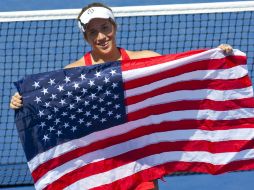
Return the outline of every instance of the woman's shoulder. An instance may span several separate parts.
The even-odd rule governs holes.
[[[156,52],[148,50],[136,51],[130,51],[126,50],[127,54],[129,55],[130,59],[137,59],[151,57],[160,56],[160,54]]]
[[[67,66],[64,67],[65,69],[70,68],[76,67],[85,66],[85,64],[84,57],[81,57],[80,59],[72,63],[67,65]]]

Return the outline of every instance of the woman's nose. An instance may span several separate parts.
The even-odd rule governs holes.
[[[106,37],[106,35],[101,32],[98,32],[97,39],[98,40],[104,40]]]

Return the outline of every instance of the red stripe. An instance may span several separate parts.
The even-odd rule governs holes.
[[[124,89],[126,90],[149,84],[153,82],[172,77],[180,75],[186,73],[199,70],[211,70],[224,69],[228,69],[234,67],[238,65],[245,65],[246,57],[240,56],[235,56],[232,58],[233,57],[228,57],[220,59],[215,59],[199,61],[191,63],[171,69],[158,73],[143,77],[139,77],[138,79],[134,79],[126,82],[124,84]],[[163,62],[158,62],[158,60],[153,60],[159,63],[158,64]]]
[[[225,90],[237,89],[249,87],[251,86],[251,81],[248,76],[246,76],[238,79],[221,80],[223,79],[200,80],[194,80],[181,82],[177,82],[173,84],[166,85],[156,89],[143,93],[129,97],[128,96],[125,100],[125,104],[128,105],[134,104],[136,103],[155,96],[166,93],[178,91],[183,90],[193,90],[204,89]]]
[[[202,49],[198,50],[194,50],[181,53],[164,55],[160,56],[145,58],[128,60],[128,61],[123,60],[122,63],[122,71],[130,70],[140,68],[142,68],[154,65],[160,64],[164,62],[167,62],[182,58],[197,54],[208,50],[206,49]]]
[[[58,157],[52,159],[42,164],[35,169],[32,173],[33,178],[35,183],[44,175],[49,171],[65,163],[82,155],[84,155],[90,152],[98,150],[120,143],[142,136],[150,134],[155,132],[159,132],[175,130],[193,129],[214,130],[225,130],[235,128],[254,128],[254,118],[247,119],[229,120],[208,121],[210,120],[193,120],[175,121],[165,122],[148,126],[142,126],[129,132],[113,137],[98,141],[89,145],[73,150]]]
[[[49,185],[46,189],[62,189],[81,179],[85,178],[89,176],[105,172],[110,170],[149,156],[165,152],[180,151],[206,151],[212,153],[235,152],[242,151],[240,150],[250,149],[254,148],[254,141],[230,141],[218,142],[196,141],[179,141],[177,142],[162,142],[155,144],[149,145],[143,148],[133,150],[115,157],[94,163],[89,164],[85,166],[79,168],[63,176],[56,181]]]
[[[245,107],[243,108],[254,108],[254,98],[246,98],[242,99],[238,99],[223,101],[215,101],[207,99],[201,100],[183,100],[175,102],[166,103],[158,105],[150,106],[143,108],[133,112],[127,114],[128,121],[132,121],[147,117],[151,115],[157,115],[174,111],[189,110],[202,110],[207,109],[219,111],[224,111],[238,109]]]
[[[233,162],[226,165],[214,165],[205,163],[195,162],[190,163],[188,162],[171,162],[159,165],[155,167],[144,170],[135,174],[122,179],[116,181],[110,184],[106,184],[95,188],[89,189],[92,190],[106,190],[119,189],[130,190],[135,189],[136,186],[141,183],[145,181],[153,181],[151,180],[162,178],[163,176],[177,172],[193,172],[213,174],[214,175],[231,171],[234,171],[249,170],[254,168],[254,159],[249,159],[251,160],[242,160]]]

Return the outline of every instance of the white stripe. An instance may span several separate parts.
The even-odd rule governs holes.
[[[52,183],[58,179],[62,176],[76,169],[91,163],[97,162],[105,159],[114,157],[132,150],[138,149],[149,145],[154,144],[161,142],[189,141],[200,140],[204,140],[212,142],[216,142],[234,140],[250,140],[254,138],[254,129],[234,129],[230,130],[220,130],[216,131],[196,130],[181,130],[162,132],[154,133],[134,139],[102,149],[86,154],[78,158],[72,160],[58,167],[44,175],[41,179],[37,181],[36,186],[43,188],[45,188],[48,182]]]
[[[215,165],[222,165],[227,164],[234,161],[241,160],[246,160],[254,158],[254,149],[245,150],[237,153],[234,152],[230,153],[220,153],[212,154],[208,152],[202,151],[193,152],[183,151],[167,152],[153,155],[140,159],[136,161],[117,168],[113,169],[109,171],[91,176],[78,181],[68,187],[69,189],[76,190],[80,189],[80,187],[88,189],[111,183],[115,181],[132,175],[136,173],[150,168],[154,166],[170,162],[178,161],[187,162],[198,162],[209,163]]]
[[[152,83],[125,91],[126,93],[126,97],[129,97],[152,91],[161,87],[169,85],[180,82],[195,80],[219,79],[225,79],[229,80],[230,79],[238,79],[248,74],[247,67],[246,65],[241,65],[233,68],[222,70],[200,70],[187,73],[186,73],[172,77],[166,78]]]
[[[130,113],[141,109],[147,107],[155,105],[159,105],[167,103],[179,101],[184,100],[200,100],[207,99],[217,101],[222,101],[238,99],[247,98],[253,97],[253,91],[252,86],[249,87],[240,89],[230,90],[212,90],[208,89],[194,90],[183,90],[172,92],[161,94],[144,100],[128,106],[126,107],[127,113]]]
[[[223,51],[219,48],[215,48],[197,54],[191,55],[186,57],[171,61],[162,63],[156,65],[150,66],[143,68],[134,69],[125,71],[122,72],[123,80],[125,82],[126,82],[139,78],[162,72],[166,70],[168,70],[185,65],[193,62],[202,61],[200,60],[218,59],[225,58],[225,54],[223,54]],[[242,52],[238,50],[234,49],[234,55],[244,56],[245,54]]]
[[[174,121],[188,119],[196,119],[198,120],[205,119],[217,120],[216,119],[224,120],[246,118],[254,118],[254,109],[250,108],[246,109],[239,109],[228,111],[223,111],[225,112],[220,111],[204,110],[193,110],[172,112],[159,115],[155,116],[153,115],[148,117],[133,121],[122,124],[102,131],[96,132],[81,138],[73,140],[67,143],[64,143],[53,148],[43,153],[39,154],[30,161],[28,163],[29,168],[31,172],[35,170],[38,166],[51,159],[55,158],[68,152],[76,149],[104,139],[126,133],[141,126],[144,126],[154,124],[158,124],[165,121]]]

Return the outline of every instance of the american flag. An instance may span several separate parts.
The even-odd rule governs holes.
[[[80,67],[30,75],[15,83],[23,99],[23,107],[16,112],[16,122],[19,135],[28,161],[28,165],[33,177],[36,189],[65,189],[122,190],[134,189],[139,183],[159,178],[167,174],[178,172],[200,172],[212,174],[218,174],[230,171],[254,169],[254,106],[253,91],[246,64],[246,54],[236,49],[232,55],[224,55],[221,49],[216,48],[208,50],[197,50],[176,54],[128,61],[104,63],[87,67]]]

